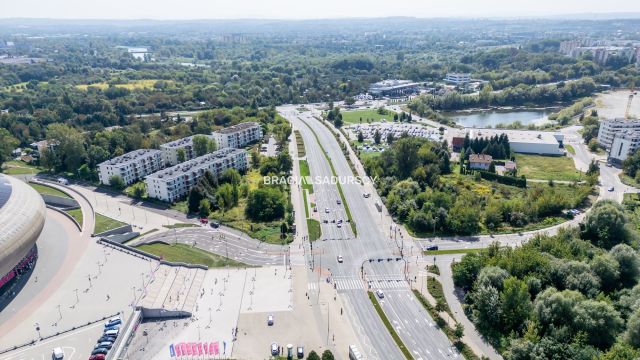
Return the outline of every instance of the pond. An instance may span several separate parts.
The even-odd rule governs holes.
[[[499,124],[507,125],[512,124],[518,121],[524,126],[532,124],[537,125],[542,125],[550,121],[547,117],[554,111],[550,110],[515,110],[507,111],[489,110],[480,112],[458,113],[454,113],[446,114],[454,119],[456,123],[464,127],[477,128],[495,127]]]

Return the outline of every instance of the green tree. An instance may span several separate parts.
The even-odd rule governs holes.
[[[220,206],[226,210],[233,208],[237,203],[238,199],[237,195],[237,191],[234,190],[234,186],[228,183],[225,183],[220,185],[217,189],[216,193],[216,197]]]
[[[503,332],[507,333],[513,331],[520,332],[525,324],[525,322],[529,317],[532,309],[532,305],[527,286],[524,282],[514,277],[509,277],[504,281],[502,293],[500,295],[502,307],[501,308],[503,328]]]
[[[621,332],[624,323],[619,314],[610,303],[603,302],[589,299],[578,303],[575,308],[575,329],[586,334],[588,343],[603,350],[609,348],[616,340],[617,335]]]
[[[357,140],[359,143],[363,143],[364,141],[364,136],[362,132],[363,131],[359,131],[357,135]]]
[[[199,211],[200,203],[205,197],[200,187],[196,185],[189,190],[188,198],[187,199],[188,209],[188,213],[194,213]]]
[[[312,351],[311,350],[307,356],[307,360],[321,360],[320,356],[313,350]]]
[[[625,244],[619,244],[611,249],[610,253],[614,259],[618,262],[620,271],[620,281],[623,286],[632,286],[637,283],[640,272],[640,258],[637,252],[631,247]]]
[[[637,349],[640,349],[640,309],[636,309],[636,310],[630,317],[627,324],[627,329],[625,335],[625,341],[630,345]]]
[[[199,208],[199,213],[200,217],[208,217],[211,211],[211,205],[208,199],[203,199],[200,201]]]
[[[277,165],[281,173],[288,174],[291,172],[293,166],[293,162],[291,157],[287,151],[283,151],[278,154],[277,158]]]
[[[394,139],[394,134],[391,132],[390,131],[387,135],[386,141],[388,145],[391,145],[393,142],[395,138]]]
[[[121,176],[117,175],[113,175],[109,180],[109,185],[114,188],[118,190],[123,190],[126,186],[125,182],[124,181]]]
[[[342,113],[338,113],[335,118],[334,120],[334,124],[336,128],[341,128],[343,124],[343,117]]]
[[[214,140],[208,136],[204,135],[196,135],[192,137],[193,146],[193,150],[196,157],[202,156],[206,154],[210,153],[216,150],[217,146]]]
[[[333,360],[335,359],[334,356],[331,351],[327,349],[327,350],[324,351],[322,355],[321,360]]]
[[[285,200],[283,194],[278,189],[272,188],[261,188],[250,192],[247,201],[246,214],[249,218],[260,221],[271,221],[279,219],[283,217],[285,213]]]
[[[58,157],[56,153],[48,148],[44,148],[40,153],[40,159],[39,161],[41,166],[48,171],[52,171],[59,166],[60,162]]]
[[[587,216],[586,220],[581,225],[581,234],[582,238],[589,240],[598,246],[608,249],[619,243],[627,241],[628,235],[625,228],[626,218],[624,211],[621,205],[610,200],[603,200],[597,202]]]
[[[92,172],[88,165],[89,164],[82,164],[78,170],[78,176],[83,179],[87,180],[91,178]]]
[[[620,264],[609,254],[602,254],[595,257],[591,262],[590,266],[595,275],[600,279],[600,283],[603,290],[610,291],[616,288],[619,280],[620,272]]]
[[[177,162],[180,163],[186,161],[186,153],[184,149],[183,148],[179,148],[176,152]]]
[[[380,144],[381,140],[381,136],[380,132],[376,129],[373,136],[374,142],[376,145]]]
[[[459,342],[462,338],[464,335],[464,326],[460,323],[456,323],[456,324],[453,331],[453,336],[455,340],[455,342]]]
[[[17,145],[18,147],[19,141],[14,137],[13,137],[9,131],[3,128],[0,128],[0,169],[3,163],[11,159],[11,154]]]
[[[627,360],[636,359],[640,358],[640,350],[637,350],[628,345],[620,342],[613,345],[606,353],[602,355],[601,360]],[[637,335],[640,336],[640,333]]]
[[[55,146],[55,151],[67,171],[75,173],[79,166],[86,161],[87,156],[83,135],[76,129],[64,124],[58,123],[48,125],[47,130],[47,139],[49,143]]]

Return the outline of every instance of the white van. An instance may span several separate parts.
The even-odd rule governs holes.
[[[57,347],[53,349],[52,358],[56,360],[59,360],[64,358],[64,352],[61,347]]]
[[[111,330],[106,330],[104,333],[104,335],[108,336],[117,337],[119,333],[119,329],[115,329]]]
[[[57,179],[57,182],[60,184],[64,185],[68,185],[68,180],[62,177],[61,177]]]

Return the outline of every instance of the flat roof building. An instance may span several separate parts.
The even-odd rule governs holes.
[[[469,73],[447,73],[446,77],[444,80],[455,84],[458,85],[469,83],[471,81],[471,77]]]
[[[640,130],[628,130],[626,131],[617,133],[613,140],[613,142],[609,152],[609,160],[615,163],[621,163],[625,160],[637,150],[640,146]]]
[[[212,132],[212,135],[217,144],[218,148],[240,148],[257,141],[261,140],[263,135],[261,125],[256,122],[245,122]]]
[[[402,96],[412,94],[417,92],[418,87],[418,83],[413,82],[410,80],[402,80],[392,79],[378,82],[370,85],[369,89],[369,93],[375,97],[390,96]]]
[[[213,140],[213,135],[194,135],[173,141],[160,145],[160,149],[162,153],[162,157],[164,164],[168,166],[172,166],[177,164],[181,162],[178,155],[180,151],[184,151],[184,161],[190,160],[197,156],[193,148],[193,136],[205,136]]]
[[[470,138],[488,138],[502,134],[507,135],[511,151],[518,153],[522,153],[559,156],[564,154],[563,147],[564,134],[539,131],[517,130],[487,129],[469,129],[467,132]],[[456,136],[464,137],[465,133]]]
[[[98,174],[100,182],[106,185],[110,185],[110,179],[114,176],[120,176],[126,185],[129,185],[163,168],[162,154],[160,150],[148,149],[140,149],[122,155],[106,161],[98,165]]]
[[[149,197],[169,202],[173,202],[186,196],[191,188],[195,185],[200,177],[204,175],[206,171],[210,171],[214,177],[218,177],[226,170],[232,168],[236,169],[240,171],[247,169],[247,152],[242,149],[225,148],[165,169],[147,176],[145,180]]]
[[[598,143],[606,149],[609,150],[613,144],[614,139],[617,135],[631,131],[640,130],[640,120],[629,120],[622,118],[614,118],[600,121],[600,124],[598,134]]]

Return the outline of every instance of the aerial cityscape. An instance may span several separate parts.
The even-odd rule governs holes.
[[[5,5],[0,17],[0,360],[96,360],[295,359],[638,360],[640,355],[640,3],[590,0],[500,2],[496,0],[408,1],[307,2],[242,0],[227,4],[202,0],[81,3],[75,0],[26,0]]]

